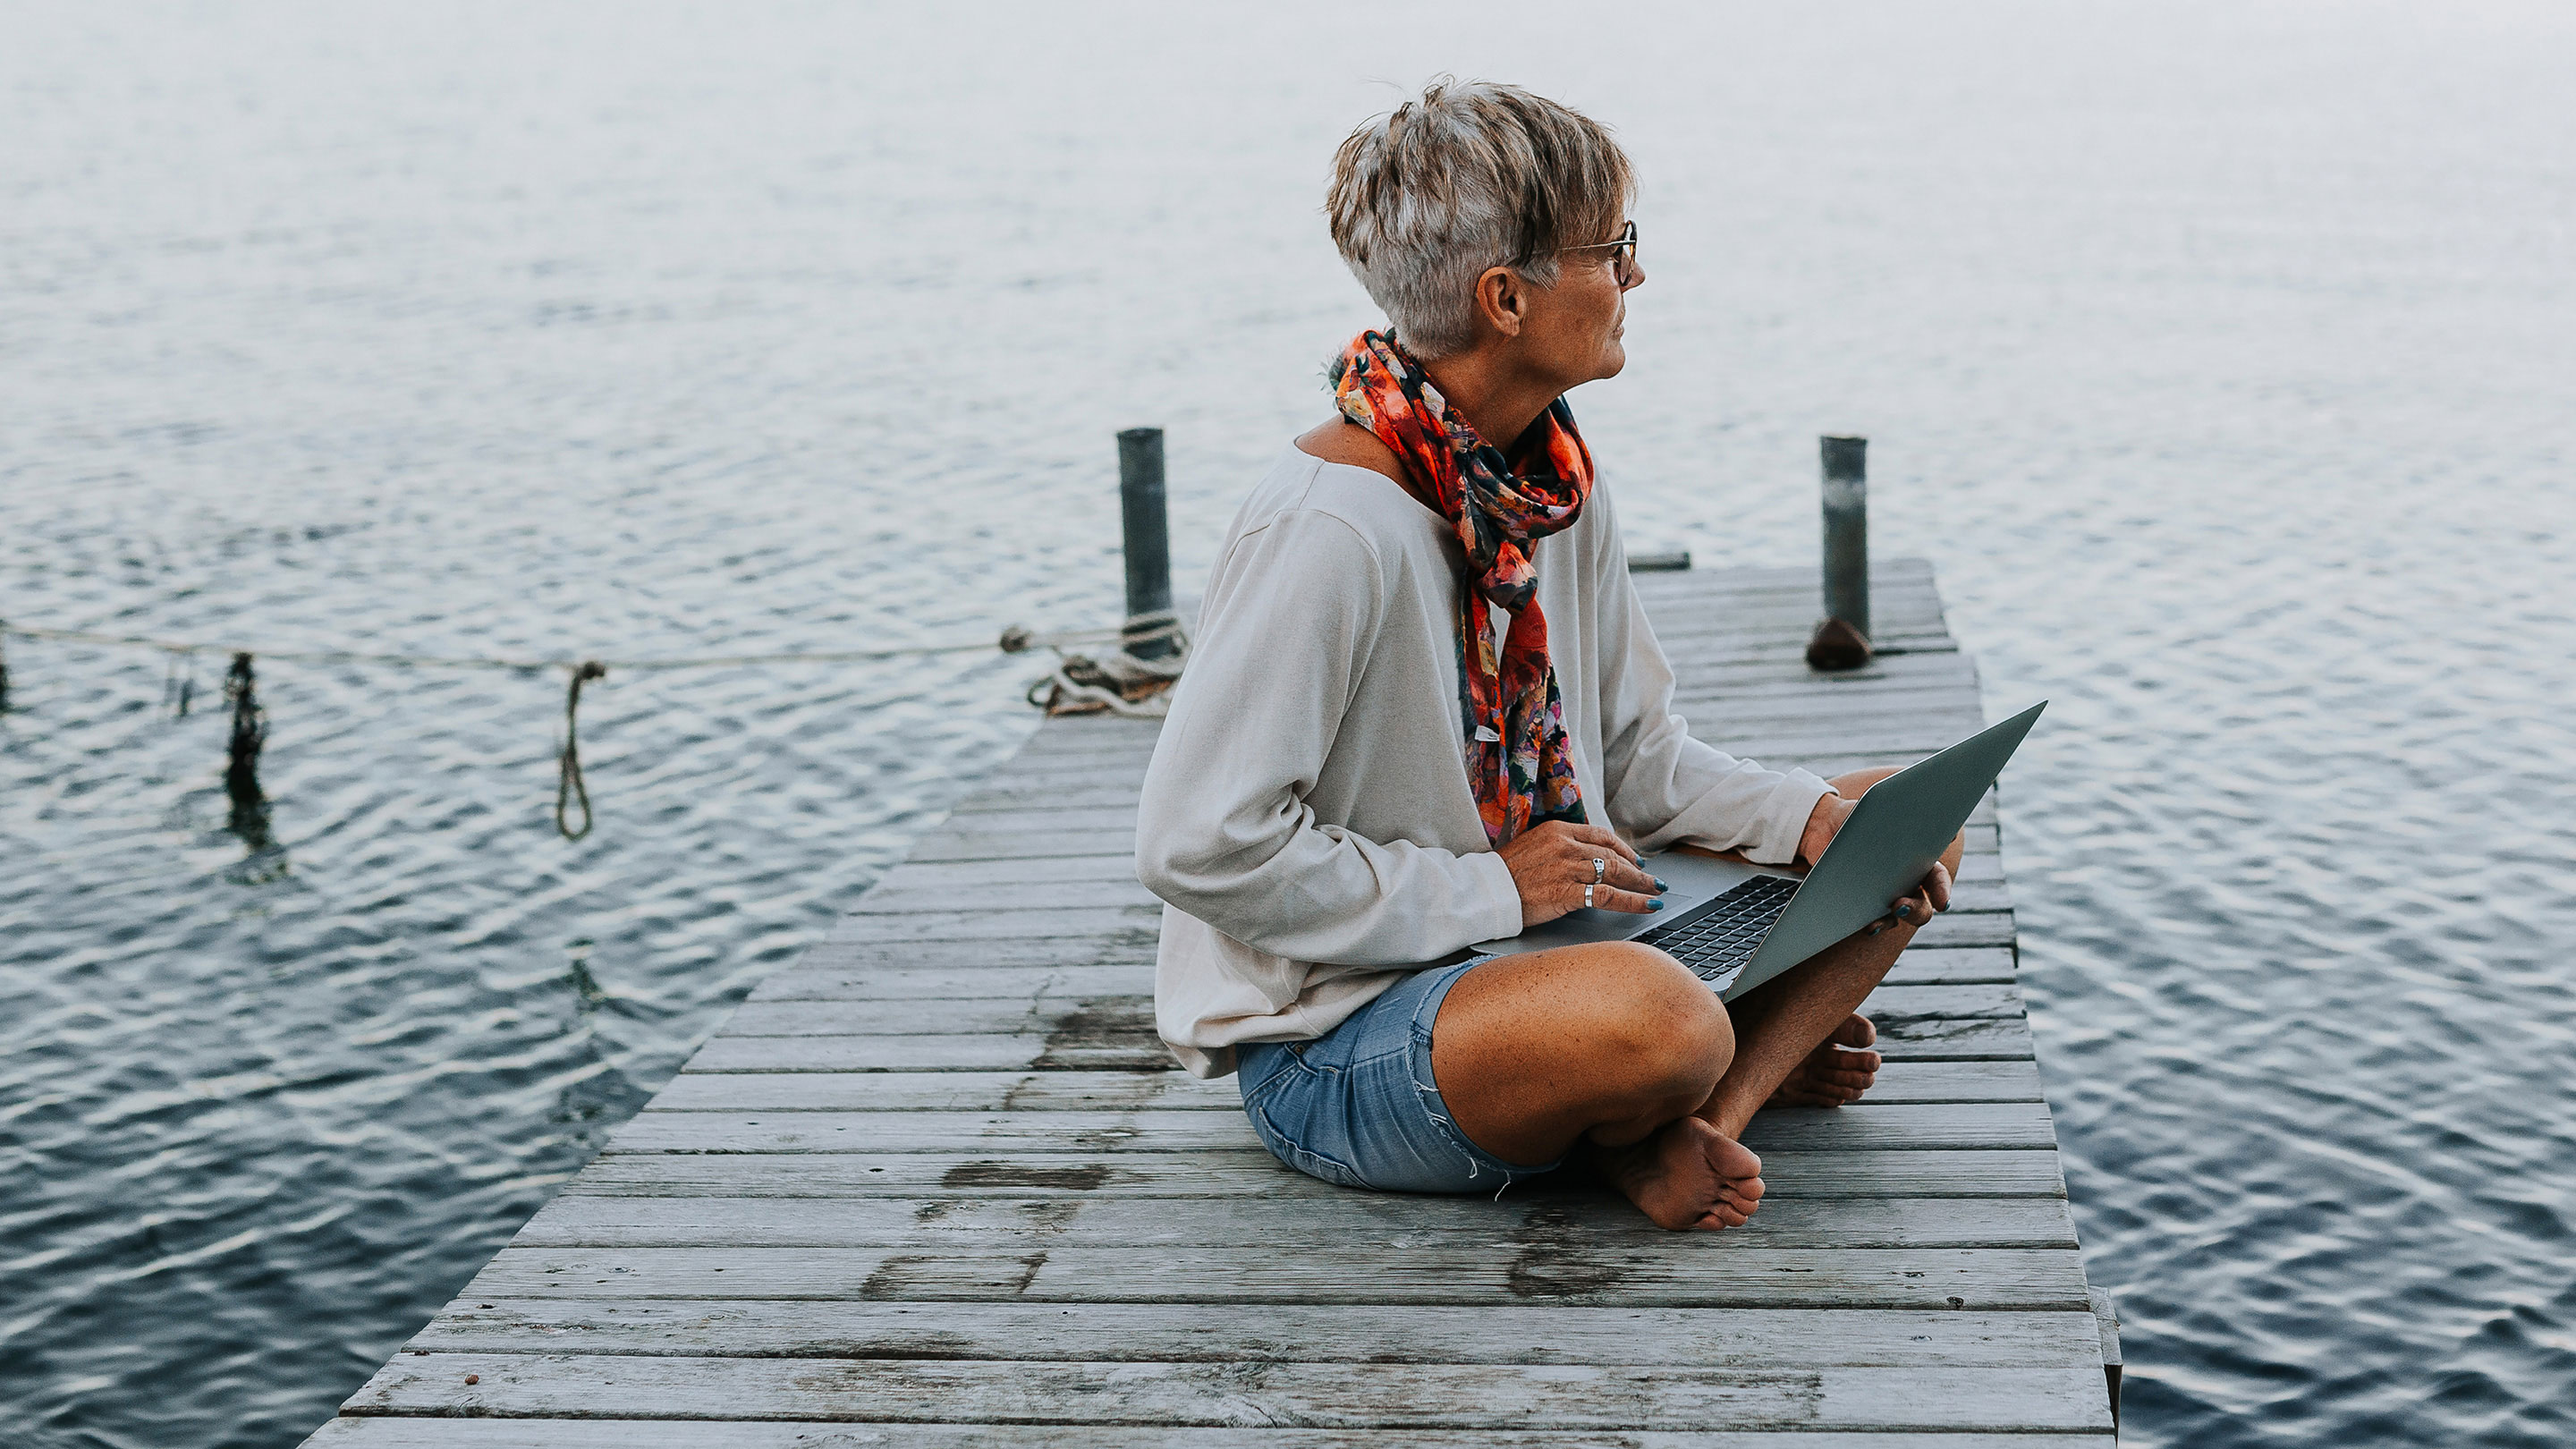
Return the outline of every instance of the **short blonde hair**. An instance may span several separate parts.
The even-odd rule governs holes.
[[[1578,112],[1517,87],[1442,77],[1418,98],[1360,126],[1339,146],[1326,205],[1333,239],[1345,261],[1414,355],[1430,359],[1463,350],[1475,341],[1474,281],[1490,267],[1507,266],[1543,286],[1556,283],[1558,249],[1611,239],[1635,190],[1631,163],[1605,127]]]

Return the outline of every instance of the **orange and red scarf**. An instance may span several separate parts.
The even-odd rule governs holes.
[[[1459,640],[1464,746],[1471,787],[1490,842],[1499,847],[1538,821],[1586,821],[1530,555],[1534,540],[1574,525],[1593,486],[1593,462],[1561,397],[1506,451],[1484,441],[1391,336],[1369,330],[1346,347],[1334,373],[1336,400],[1342,415],[1383,441],[1449,521],[1466,554]],[[1506,609],[1511,620],[1498,658],[1488,608]]]

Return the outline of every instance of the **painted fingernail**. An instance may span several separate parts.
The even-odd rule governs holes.
[[[1653,880],[1654,887],[1658,893],[1662,893],[1668,889],[1666,882],[1662,878],[1658,877]]]
[[[1648,911],[1659,911],[1663,909],[1665,904],[1661,899],[1654,899],[1649,902]]]

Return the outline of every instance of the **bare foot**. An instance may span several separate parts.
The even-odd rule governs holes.
[[[1616,1187],[1660,1227],[1676,1230],[1694,1228],[1717,1229],[1746,1223],[1764,1192],[1759,1157],[1700,1117],[1684,1116],[1661,1129],[1641,1143],[1621,1148],[1597,1148],[1602,1169]]]
[[[1765,1107],[1798,1106],[1837,1107],[1858,1100],[1873,1083],[1883,1058],[1876,1051],[1866,1050],[1876,1039],[1875,1027],[1867,1018],[1854,1013],[1798,1065],[1766,1101]]]

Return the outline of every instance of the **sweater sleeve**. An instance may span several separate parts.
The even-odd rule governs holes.
[[[1434,959],[1479,940],[1518,934],[1521,904],[1507,867],[1494,852],[1457,853],[1401,840],[1375,841],[1320,821],[1305,800],[1335,748],[1367,750],[1370,741],[1337,739],[1376,638],[1391,589],[1378,556],[1348,523],[1327,513],[1290,509],[1242,537],[1215,572],[1193,651],[1144,781],[1138,821],[1138,879],[1164,901],[1249,947],[1293,960],[1342,965],[1398,965]]]
[[[1685,843],[1721,850],[1740,849],[1758,863],[1792,861],[1815,802],[1831,789],[1825,781],[1802,768],[1778,772],[1728,754],[1690,736],[1686,721],[1672,707],[1676,678],[1636,593],[1614,517],[1605,509],[1596,533],[1594,617],[1598,620],[1604,783],[1612,825],[1644,852]],[[1601,506],[1607,490],[1596,490],[1587,507]]]

